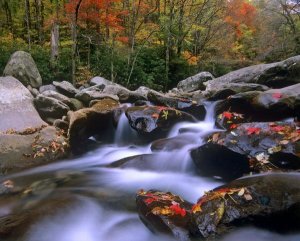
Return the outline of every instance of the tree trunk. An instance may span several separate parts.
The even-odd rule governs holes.
[[[54,64],[57,60],[59,56],[59,26],[55,21],[52,26],[51,33],[51,63]]]
[[[24,5],[25,3],[25,24],[27,31],[27,37],[29,50],[31,50],[31,42],[30,27],[31,29],[30,24],[31,26],[30,19],[30,9],[29,0],[25,0]]]

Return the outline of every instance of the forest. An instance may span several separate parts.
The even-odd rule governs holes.
[[[65,80],[69,81],[76,85],[81,85],[94,76],[101,76],[123,85],[131,89],[144,85],[157,90],[166,90],[175,86],[181,80],[200,71],[209,71],[215,76],[219,76],[239,68],[259,63],[267,63],[282,60],[300,53],[300,0],[122,0],[0,0],[0,72],[2,72],[11,54],[17,50],[24,50],[31,53],[37,64],[45,84],[56,80],[60,81]]]

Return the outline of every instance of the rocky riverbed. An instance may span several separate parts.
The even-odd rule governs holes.
[[[300,146],[300,57],[297,56],[281,62],[248,67],[217,78],[205,71],[180,82],[176,88],[166,93],[161,93],[143,86],[134,91],[100,77],[94,77],[84,86],[74,86],[68,81],[56,81],[49,85],[43,85],[37,69],[29,54],[20,51],[12,56],[4,73],[7,77],[0,77],[0,236],[0,240],[41,241],[57,240],[62,241],[137,240],[248,240],[300,240],[299,216],[300,192],[299,188]],[[26,63],[27,68],[22,68],[22,61]]]

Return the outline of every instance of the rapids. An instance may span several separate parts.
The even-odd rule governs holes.
[[[50,180],[54,178],[71,179],[67,184],[56,187],[46,185],[45,190],[38,190],[35,199],[46,199],[55,193],[70,193],[77,200],[68,207],[43,218],[34,223],[20,239],[26,241],[155,241],[170,241],[174,239],[161,235],[154,235],[143,224],[135,211],[135,193],[141,189],[157,189],[163,191],[169,191],[180,196],[189,201],[194,202],[207,191],[222,184],[222,180],[202,177],[195,173],[192,161],[188,150],[201,144],[205,135],[216,130],[214,123],[214,104],[207,103],[207,115],[204,121],[196,123],[181,123],[175,126],[169,133],[169,138],[187,135],[193,142],[177,150],[156,152],[154,161],[142,168],[128,167],[109,167],[108,165],[123,158],[152,153],[149,145],[141,146],[133,145],[137,136],[135,131],[131,129],[125,115],[121,116],[114,140],[114,144],[104,145],[75,159],[62,161],[35,168],[4,177],[2,181],[10,179],[20,186],[25,186],[33,182],[38,182],[42,180]],[[260,241],[267,240],[279,241],[300,240],[300,235],[283,235],[250,227],[239,230],[224,238],[223,241],[256,240]],[[0,203],[0,211],[1,215],[9,214],[15,209],[24,204],[24,200],[11,200],[10,202]]]

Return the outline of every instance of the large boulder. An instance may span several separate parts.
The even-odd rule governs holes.
[[[299,75],[300,73],[300,56],[295,56],[283,61],[269,64],[261,64],[240,69],[229,73],[216,79],[210,80],[206,83],[206,91],[209,92],[220,88],[217,86],[230,83],[253,83],[265,85],[269,87],[276,88],[280,88],[299,83],[300,81]]]
[[[145,191],[143,190],[139,191],[136,198],[137,208],[140,218],[147,228],[156,233],[163,233],[172,236],[177,240],[181,241],[196,240],[219,240],[221,236],[230,232],[239,227],[246,225],[255,225],[259,227],[276,228],[276,231],[292,231],[299,230],[300,226],[298,221],[299,215],[300,196],[299,198],[300,189],[299,185],[300,177],[299,173],[275,173],[271,174],[259,175],[235,180],[228,184],[216,188],[206,193],[193,205],[177,195],[153,190]]]
[[[68,134],[70,144],[73,151],[81,152],[81,145],[90,137],[94,135],[99,135],[104,137],[105,133],[113,128],[114,110],[119,107],[119,102],[109,98],[100,100],[93,105],[89,108],[84,108],[74,112],[68,112],[69,125]],[[110,132],[110,137],[112,136]]]
[[[300,83],[298,84],[279,89],[271,89],[267,91],[263,92],[259,91],[252,91],[238,94],[231,96],[225,100],[219,103],[216,108],[218,114],[229,110],[240,113],[245,115],[246,119],[250,119],[252,121],[282,120],[283,118],[292,117],[300,117]]]
[[[6,76],[12,76],[18,79],[24,86],[30,85],[37,88],[38,87],[42,85],[42,78],[32,57],[29,53],[22,51],[17,51],[11,56],[4,70],[3,75]]]
[[[202,84],[205,82],[214,79],[214,77],[211,73],[207,72],[201,72],[197,74],[179,82],[177,86],[177,89],[185,92],[192,92],[198,90],[205,90],[205,86]]]
[[[215,176],[220,176],[227,180],[234,179],[250,172],[250,171],[263,172],[273,170],[296,170],[300,168],[300,135],[299,131],[294,123],[284,122],[264,122],[260,123],[253,123],[237,124],[235,128],[225,132],[217,132],[208,137],[207,143],[191,151],[192,158],[200,173],[204,175]]]
[[[108,85],[103,89],[103,93],[106,94],[108,94],[118,96],[119,99],[121,103],[125,103],[132,102],[130,103],[140,100],[146,100],[143,95],[140,94],[134,91],[131,91],[124,87],[119,85]]]
[[[90,81],[90,84],[93,85],[102,85],[104,86],[108,85],[112,85],[116,84],[111,81],[99,76],[95,76],[97,77],[93,77]]]
[[[129,107],[126,111],[126,115],[132,128],[136,130],[139,134],[143,135],[156,137],[157,136],[162,136],[172,128],[175,124],[180,122],[185,121],[195,122],[196,120],[193,116],[187,113],[177,110],[173,108],[160,106],[138,106],[134,107]]]
[[[61,131],[49,126],[42,126],[39,128],[29,128],[22,131],[11,131],[4,133],[0,133],[0,173],[5,174],[25,169],[36,166],[42,165],[61,158],[65,157],[68,153],[68,145],[66,140],[62,135]]]
[[[3,132],[7,131],[11,129],[15,131],[21,131],[27,128],[34,128],[39,127],[46,124],[40,117],[34,106],[33,101],[33,97],[30,93],[28,89],[26,89],[23,84],[13,77],[0,77],[0,131]]]
[[[79,100],[86,104],[87,106],[93,100],[99,100],[107,98],[115,99],[113,100],[119,101],[119,97],[117,95],[107,94],[103,93],[101,90],[95,89],[89,90],[83,89],[85,90],[81,90],[75,97]]]

